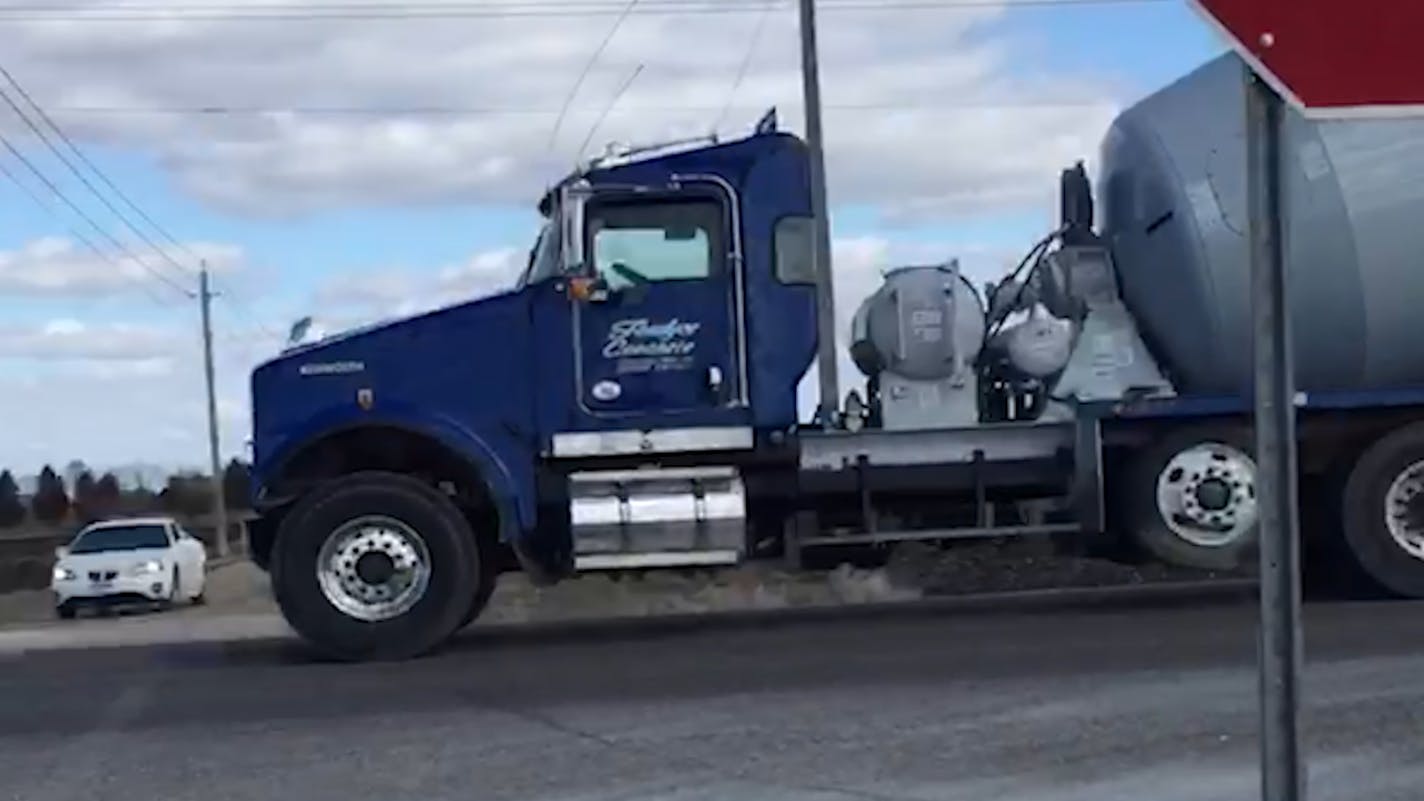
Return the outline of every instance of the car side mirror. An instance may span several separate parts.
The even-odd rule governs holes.
[[[54,552],[56,559],[62,559],[69,554],[69,547],[62,545],[55,548]]]

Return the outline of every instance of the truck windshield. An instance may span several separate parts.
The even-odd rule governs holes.
[[[560,261],[559,234],[560,226],[556,217],[545,223],[540,232],[537,240],[530,253],[530,258],[521,285],[535,284],[559,274]]]

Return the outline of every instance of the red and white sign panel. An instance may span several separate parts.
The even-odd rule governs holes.
[[[1189,0],[1232,41],[1236,49],[1272,87],[1311,117],[1388,116],[1424,115],[1424,0]]]

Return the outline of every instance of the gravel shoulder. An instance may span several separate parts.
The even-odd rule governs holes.
[[[828,570],[790,572],[772,563],[750,564],[728,569],[587,575],[550,587],[535,587],[518,573],[503,575],[480,625],[690,614],[718,611],[766,610],[904,601],[927,597],[1055,588],[1129,586],[1229,577],[1215,574],[1174,569],[1154,564],[1137,566],[1061,555],[1029,543],[985,544],[941,549],[923,545],[901,546],[882,566],[861,568],[845,563]],[[218,566],[208,576],[205,607],[181,607],[166,614],[187,617],[276,614],[267,575],[244,560]],[[67,625],[56,620],[48,591],[23,591],[0,595],[0,627],[31,627],[44,624]],[[156,613],[142,609],[122,613],[122,617],[151,617]]]

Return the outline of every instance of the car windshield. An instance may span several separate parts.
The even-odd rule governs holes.
[[[168,547],[169,541],[162,525],[135,525],[106,527],[89,530],[77,538],[70,550],[73,554],[82,554],[115,551],[151,549],[160,549]]]

